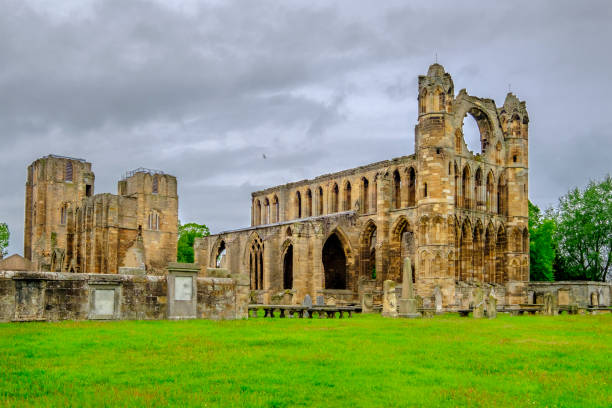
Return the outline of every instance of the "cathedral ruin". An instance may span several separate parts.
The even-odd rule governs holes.
[[[456,95],[451,77],[440,64],[432,64],[426,74],[418,78],[418,122],[415,128],[415,145],[414,154],[262,190],[252,193],[251,226],[198,239],[195,245],[196,260],[205,274],[208,268],[225,268],[250,282],[251,302],[266,303],[279,294],[290,294],[293,303],[300,303],[308,294],[311,298],[323,296],[326,302],[342,304],[358,303],[364,293],[380,294],[384,280],[401,281],[402,259],[409,256],[413,263],[415,288],[425,307],[441,304],[445,310],[468,307],[473,287],[485,286],[496,294],[503,306],[526,303],[529,271],[528,200],[528,115],[524,102],[509,92],[501,108],[491,99],[471,96],[463,89]],[[468,114],[474,118],[479,128],[481,153],[469,151],[463,137],[463,121]]]
[[[178,202],[176,177],[161,172],[142,168],[129,172],[118,183],[118,194],[94,194],[94,184],[95,176],[91,169],[91,163],[81,159],[51,155],[35,160],[28,168],[25,207],[24,257],[31,261],[36,271],[141,274],[163,274],[168,263],[176,261],[178,230]]]

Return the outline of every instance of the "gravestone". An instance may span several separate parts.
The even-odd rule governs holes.
[[[548,293],[545,293],[543,299],[544,307],[543,314],[551,316],[559,314],[558,313],[558,308],[556,300],[557,300],[555,296],[550,292],[546,292]]]
[[[312,300],[310,295],[308,293],[304,298],[302,305],[308,307],[312,307]]]
[[[197,318],[197,276],[200,269],[199,264],[179,263],[170,263],[167,268],[168,271],[167,278],[168,319],[193,319]]]
[[[367,293],[363,293],[362,298],[361,307],[362,305],[362,313],[371,313],[373,310],[373,293],[369,292],[365,292]]]
[[[600,306],[599,305],[599,297],[597,292],[592,292],[591,295],[591,306],[596,307]]]
[[[318,295],[316,298],[316,305],[319,306],[324,306],[325,304],[325,300],[323,295]]]
[[[497,300],[493,291],[493,289],[488,296],[487,309],[487,315],[489,319],[492,319],[497,317]]]
[[[106,320],[119,318],[119,311],[120,287],[117,283],[111,284],[101,282],[99,283],[94,283],[89,285],[90,291],[89,314],[88,319],[101,319]]]
[[[399,301],[399,306],[400,310],[399,315],[401,317],[409,317],[407,318],[421,317],[417,310],[417,300],[414,296],[412,270],[410,258],[406,257],[404,260],[402,290],[402,296]]]
[[[484,301],[485,303],[483,290],[479,285],[473,291],[474,306],[473,311],[473,318],[480,318],[484,317]]]
[[[114,301],[115,293],[114,289],[98,289],[94,291],[94,312],[98,315],[114,315]]]
[[[434,290],[434,300],[436,312],[441,312],[442,310],[442,296],[441,291],[439,286],[436,286]]]
[[[385,280],[383,284],[383,305],[382,316],[387,317],[398,317],[397,308],[397,303],[395,289],[396,283],[391,280]]]

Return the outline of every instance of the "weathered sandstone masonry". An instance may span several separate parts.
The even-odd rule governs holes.
[[[294,303],[300,303],[306,295],[324,297],[327,302],[358,303],[365,293],[380,301],[385,279],[401,283],[401,260],[409,256],[413,263],[415,294],[427,308],[440,303],[444,310],[463,309],[473,303],[473,290],[478,286],[488,293],[493,290],[501,307],[526,303],[529,274],[528,199],[528,115],[525,103],[510,93],[499,108],[492,99],[471,96],[463,89],[456,95],[451,77],[440,64],[432,64],[427,74],[418,77],[418,116],[416,125],[414,154],[268,189],[252,193],[251,226],[240,230],[229,231],[196,240],[196,261],[203,267],[223,267],[249,281],[252,302],[268,302],[279,296],[291,296]],[[463,122],[468,115],[476,121],[480,134],[480,152],[470,152],[463,138]]]
[[[167,263],[176,261],[178,213],[178,202],[176,178],[163,172],[140,168],[130,172],[118,183],[118,194],[94,194],[94,174],[91,169],[91,164],[81,159],[50,155],[34,161],[28,168],[25,206],[24,257],[33,263],[35,271],[97,273],[135,273],[164,274]]]
[[[99,319],[108,320],[135,319],[186,319],[191,318],[214,319],[227,319],[246,318],[246,308],[237,307],[236,282],[229,278],[205,278],[197,277],[199,268],[175,267],[165,276],[102,274],[83,274],[48,272],[0,271],[0,322],[17,321],[45,321]]]

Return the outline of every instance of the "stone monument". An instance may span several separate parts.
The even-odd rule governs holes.
[[[497,300],[495,296],[495,294],[493,290],[492,289],[488,296],[487,307],[487,315],[489,319],[492,319],[497,317]]]
[[[402,293],[399,301],[400,311],[399,316],[410,318],[421,317],[417,310],[417,300],[414,295],[411,261],[409,257],[404,258],[403,272]]]
[[[387,317],[398,317],[396,295],[395,291],[396,283],[392,280],[385,280],[383,284],[383,292],[384,290],[383,299],[383,305],[382,316]]]
[[[473,318],[480,318],[484,317],[484,304],[485,302],[483,289],[478,285],[473,292],[474,305],[473,312]]]
[[[362,313],[371,313],[373,310],[373,302],[374,304],[373,297],[373,293],[369,292],[365,292],[362,296],[362,300],[361,305],[362,309]]]

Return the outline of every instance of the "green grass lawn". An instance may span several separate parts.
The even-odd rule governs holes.
[[[501,316],[495,320],[478,320],[448,316],[417,320],[387,319],[372,315],[358,315],[351,319],[253,319],[246,321],[154,321],[80,322],[0,324],[0,404],[11,406],[127,406],[219,406],[310,407],[475,406],[489,407],[558,406],[612,407],[612,315],[594,316]]]

